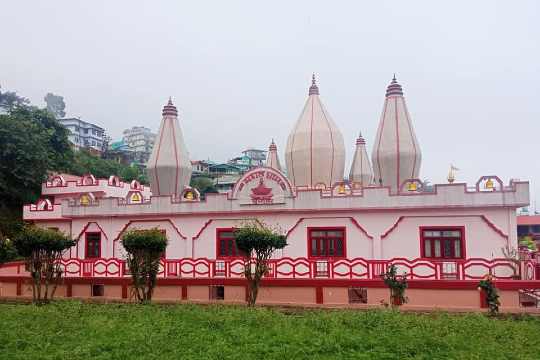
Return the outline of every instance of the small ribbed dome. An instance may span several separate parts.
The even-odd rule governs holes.
[[[277,151],[277,147],[273,139],[269,147],[269,151],[267,155],[266,162],[265,166],[275,169],[279,171],[282,171]]]
[[[353,184],[353,188],[364,187],[371,185],[373,178],[373,172],[369,158],[367,154],[366,143],[364,139],[361,134],[360,134],[356,141],[356,147],[349,175],[349,182]]]

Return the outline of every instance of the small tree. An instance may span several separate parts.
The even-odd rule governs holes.
[[[125,233],[122,238],[122,243],[127,253],[127,264],[132,276],[132,292],[140,303],[150,302],[157,280],[157,275],[159,271],[159,263],[162,256],[166,249],[167,243],[167,239],[165,235],[161,230],[155,228],[147,230],[132,230]]]
[[[408,302],[408,299],[405,295],[405,291],[408,285],[407,286],[406,274],[401,275],[397,275],[397,267],[392,263],[387,270],[382,276],[384,282],[390,289],[390,302],[392,306],[399,306]]]
[[[65,250],[75,245],[75,242],[64,234],[58,231],[49,229],[45,229],[34,226],[27,226],[14,240],[14,245],[19,255],[25,259],[27,271],[29,271],[32,279],[32,286],[33,302],[37,304],[47,303],[53,299],[57,287],[60,282],[62,275],[60,261]]]
[[[258,293],[260,282],[265,273],[269,270],[268,262],[273,252],[277,249],[282,249],[287,245],[286,241],[286,237],[263,225],[255,223],[236,229],[234,233],[237,248],[243,254],[245,261],[245,276],[248,282],[248,306],[255,306]]]

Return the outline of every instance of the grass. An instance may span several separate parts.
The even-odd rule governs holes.
[[[14,304],[0,304],[0,359],[9,359],[248,359],[502,359],[538,359],[540,355],[540,319],[531,316],[491,318],[481,314],[454,314],[440,313],[424,314],[404,313],[388,310],[355,311],[351,310],[283,310],[273,308],[250,309],[232,306],[171,305],[85,304],[73,301],[61,301],[45,306]]]

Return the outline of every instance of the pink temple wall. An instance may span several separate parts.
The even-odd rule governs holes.
[[[501,249],[508,242],[516,245],[515,216],[512,209],[500,208],[496,209],[460,210],[443,209],[427,211],[374,211],[342,212],[338,214],[314,213],[297,214],[273,212],[269,214],[256,214],[257,219],[288,234],[288,247],[275,253],[275,257],[307,257],[307,235],[309,227],[346,227],[346,254],[348,258],[361,257],[365,258],[386,259],[397,257],[416,258],[420,256],[420,240],[419,227],[424,226],[463,226],[465,230],[466,257],[494,258],[502,257]],[[71,257],[85,258],[85,232],[102,232],[102,257],[123,257],[123,250],[119,237],[126,231],[132,229],[146,229],[155,227],[165,230],[168,238],[167,258],[200,257],[214,258],[216,254],[216,229],[240,226],[247,221],[254,220],[254,216],[233,216],[179,215],[168,217],[131,219],[126,217],[116,217],[74,218],[71,223],[66,221],[38,221],[39,226],[54,227],[78,239],[77,246],[71,249]]]

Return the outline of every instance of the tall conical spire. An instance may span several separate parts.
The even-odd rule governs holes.
[[[177,116],[178,114],[177,108],[173,105],[171,97],[168,102],[163,108],[162,115],[163,116],[153,149],[147,165],[151,190],[153,195],[179,195],[189,183],[191,176],[192,169],[187,150]]]
[[[277,151],[277,147],[272,138],[271,144],[269,146],[269,150],[267,155],[266,164],[264,164],[268,167],[275,169],[279,171],[282,171]]]
[[[366,143],[360,132],[360,134],[356,141],[356,147],[351,167],[349,176],[349,180],[353,185],[353,187],[364,187],[370,185],[373,181],[373,173],[369,158],[367,154],[366,146],[365,145]]]
[[[387,89],[385,101],[381,118],[378,128],[372,155],[372,161],[376,184],[382,185],[390,187],[392,192],[397,192],[404,181],[414,178],[418,178],[421,164],[421,153],[419,144],[414,131],[413,127],[403,94],[402,86],[397,82],[395,75]]]
[[[294,186],[311,188],[320,187],[330,187],[343,179],[345,160],[345,154],[343,138],[341,133],[322,103],[319,94],[319,90],[313,74],[309,95],[302,112],[288,138],[285,154],[288,175]]]

